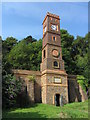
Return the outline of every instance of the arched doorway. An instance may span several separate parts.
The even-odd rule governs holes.
[[[60,94],[55,94],[55,104],[56,106],[60,106]]]

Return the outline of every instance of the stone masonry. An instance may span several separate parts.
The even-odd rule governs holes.
[[[20,78],[24,80],[26,85],[29,98],[30,102],[33,103],[37,103],[41,102],[45,104],[50,104],[60,106],[62,102],[62,104],[67,104],[68,102],[83,101],[87,99],[87,97],[77,82],[76,76],[67,74],[64,68],[64,62],[62,58],[61,38],[60,29],[60,19],[58,15],[47,13],[47,14],[44,19],[43,24],[43,33],[42,52],[42,61],[40,67],[40,71],[19,70],[13,70],[14,75],[15,73],[16,78]],[[29,81],[28,78],[29,75],[35,75],[35,81]]]

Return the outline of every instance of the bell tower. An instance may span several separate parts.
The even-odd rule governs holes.
[[[67,75],[64,69],[64,62],[62,58],[61,40],[60,33],[60,19],[58,15],[52,14],[48,12],[44,19],[43,24],[43,35],[42,52],[42,58],[41,69],[42,75],[41,79],[42,91],[42,103],[51,104],[56,104],[60,105],[60,101],[62,95],[63,97],[63,99],[62,100],[64,104],[68,102],[68,90]],[[59,100],[56,100],[57,99]]]
[[[42,62],[43,66],[42,67],[42,71],[44,71],[46,69],[55,70],[53,69],[57,70],[56,69],[60,70],[64,70],[64,63],[62,59],[61,43],[60,32],[60,20],[59,16],[54,15],[49,13],[48,12],[43,22],[43,43],[42,47],[43,45],[42,50]],[[45,63],[45,67],[44,65]]]

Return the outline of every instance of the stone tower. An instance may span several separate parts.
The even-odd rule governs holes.
[[[52,104],[59,105],[62,103],[64,104],[68,103],[68,86],[67,75],[64,69],[64,61],[62,59],[61,41],[60,32],[60,19],[58,15],[52,14],[48,12],[44,19],[43,24],[43,35],[42,52],[42,56],[41,71],[42,75],[41,78],[41,82],[42,92],[41,90],[42,96],[42,103],[48,104]]]

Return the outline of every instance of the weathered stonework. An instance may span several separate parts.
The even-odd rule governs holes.
[[[69,103],[68,102],[68,95],[67,97],[68,93],[67,88],[66,86],[62,86],[56,85],[57,86],[53,85],[47,85],[47,90],[46,99],[47,103],[46,101],[47,104],[51,104],[55,105],[55,95],[58,94],[63,95],[63,104]]]
[[[76,78],[76,76],[71,75],[67,75],[67,74],[64,68],[64,62],[62,58],[61,40],[60,31],[60,20],[59,16],[49,13],[47,13],[43,22],[43,34],[42,53],[42,62],[40,67],[40,71],[36,71],[20,70],[13,70],[14,74],[15,74],[16,78],[21,78],[24,80],[27,87],[27,90],[30,102],[32,103],[37,102],[41,102],[45,104],[49,104],[56,105],[66,104],[69,102],[79,101],[83,101],[87,99],[87,98],[84,93],[80,86],[78,84]],[[29,81],[27,77],[30,75],[34,75],[35,77],[35,81]],[[53,50],[55,50],[54,52],[53,54]]]
[[[69,102],[79,102],[87,100],[88,98],[86,94],[79,84],[77,82],[77,76],[75,75],[68,75],[68,90]]]
[[[13,72],[17,79],[20,78],[25,81],[26,87],[27,85],[27,90],[30,101],[31,102],[39,102],[37,103],[41,102],[41,72],[40,71],[36,71],[22,70],[13,70]],[[28,76],[30,76],[31,75],[35,75],[35,81],[29,81]]]
[[[34,86],[34,81],[29,81],[28,80],[27,89],[29,100],[32,104],[33,103],[35,102],[34,89],[35,91]]]
[[[67,104],[65,103],[70,102],[68,103],[73,102],[86,101],[84,100],[88,99],[86,94],[85,93],[82,89],[80,85],[77,82],[76,75],[69,75],[67,76],[68,82],[67,84],[66,81],[67,80],[63,80],[62,83],[63,84],[55,84],[53,79],[54,75],[55,74],[48,75],[48,76],[45,74],[42,76],[40,71],[36,71],[20,70],[13,70],[13,72],[17,79],[20,78],[26,81],[25,82],[25,83],[27,87],[27,91],[29,96],[30,96],[30,103],[35,103],[33,102],[37,103],[42,102],[42,103],[51,104],[55,105],[55,95],[56,93],[61,94],[63,94],[63,104]],[[29,75],[33,75],[33,73],[36,77],[35,76],[35,81],[34,83],[30,81],[30,82],[28,81],[27,76]],[[62,72],[61,75],[57,75],[58,77],[60,76],[62,80],[66,78],[62,76]],[[47,79],[47,84],[48,82],[47,86],[46,83],[45,79]],[[51,75],[51,79],[50,77]],[[48,80],[49,78],[49,82]],[[67,85],[68,83],[68,87]]]
[[[60,97],[62,94],[63,98],[63,104],[69,103],[68,102],[68,88],[67,75],[64,69],[64,61],[62,59],[62,55],[61,42],[60,31],[60,27],[59,16],[48,13],[47,14],[44,20],[43,24],[43,28],[47,27],[47,31],[46,29],[45,33],[43,29],[43,40],[42,55],[41,72],[42,72],[41,81],[42,85],[41,83],[42,91],[42,103],[51,104],[55,104],[55,100],[57,103],[57,99],[56,101],[57,98],[59,102],[60,100],[60,98],[55,97],[57,93]],[[58,29],[56,30],[51,29],[52,25],[56,27],[58,26]],[[62,83],[57,83],[55,80],[55,78],[59,80],[60,78],[61,82]],[[58,56],[54,54],[54,56],[52,50],[56,50],[57,52],[55,53],[59,55]],[[56,62],[57,66],[55,68],[54,62]]]

